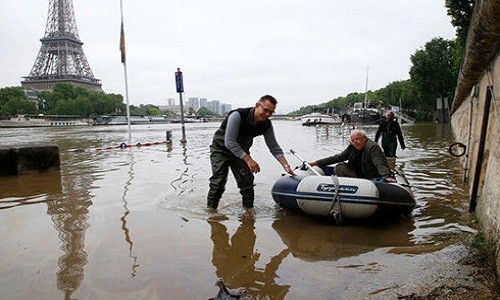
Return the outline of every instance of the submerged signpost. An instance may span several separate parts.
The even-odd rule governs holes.
[[[186,143],[185,127],[184,122],[184,116],[183,105],[182,94],[184,91],[183,82],[183,78],[182,73],[178,67],[176,73],[175,71],[176,90],[178,94],[179,92],[180,106],[181,115],[182,133],[182,137],[181,141],[182,143]]]

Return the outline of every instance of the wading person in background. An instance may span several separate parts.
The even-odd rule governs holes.
[[[379,136],[382,136],[382,147],[387,158],[388,157],[396,157],[397,141],[398,139],[402,150],[406,149],[401,129],[399,123],[395,119],[393,111],[389,111],[386,115],[386,120],[382,120],[376,133],[375,138],[375,142],[378,143]]]
[[[350,145],[343,151],[339,154],[314,161],[309,163],[312,166],[316,166],[323,168],[331,164],[340,163],[335,166],[335,175],[343,177],[353,177],[371,179],[382,179],[391,182],[395,182],[395,179],[391,177],[391,173],[386,158],[379,145],[368,138],[363,130],[356,129],[351,132],[350,139]]]
[[[256,136],[263,135],[267,146],[270,151],[283,167],[286,172],[294,176],[295,174],[288,163],[281,148],[278,144],[275,137],[272,124],[269,118],[274,113],[277,103],[276,99],[268,94],[259,99],[253,107],[241,108],[231,111],[214,134],[213,140],[210,146],[210,158],[212,171],[212,175],[209,180],[209,192],[207,198],[207,207],[215,209],[218,207],[219,201],[224,191],[227,180],[229,170],[230,168],[235,178],[242,197],[243,207],[252,209],[254,201],[254,173],[260,172],[260,166],[250,155],[250,149]]]

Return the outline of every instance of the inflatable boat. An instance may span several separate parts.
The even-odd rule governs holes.
[[[397,173],[395,175],[397,182],[393,183],[357,178],[329,176],[322,172],[318,176],[309,171],[299,171],[297,176],[286,175],[277,180],[272,189],[272,195],[275,202],[282,207],[312,215],[319,216],[339,215],[343,218],[355,218],[353,219],[376,217],[399,217],[403,215],[410,215],[416,204],[409,184],[404,175]]]

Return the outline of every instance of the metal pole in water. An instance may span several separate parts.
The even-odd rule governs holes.
[[[176,89],[179,94],[180,104],[181,115],[182,133],[182,137],[181,141],[182,143],[186,143],[185,127],[184,122],[184,113],[183,106],[182,93],[184,92],[183,83],[183,78],[182,73],[178,67],[176,73],[175,71]]]
[[[166,141],[167,143],[171,143],[171,135],[172,137],[171,132],[170,130],[168,131],[166,131]]]
[[[126,61],[125,40],[124,30],[123,13],[123,7],[122,0],[120,0],[121,20],[121,31],[120,40],[121,60],[122,64],[123,62],[124,70],[125,89],[126,101],[127,122],[128,126],[128,140],[130,144],[131,142],[131,128],[130,117],[129,98],[128,85],[127,70]]]

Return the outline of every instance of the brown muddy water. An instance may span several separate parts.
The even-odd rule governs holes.
[[[468,212],[468,199],[462,183],[462,170],[457,160],[446,152],[453,139],[450,127],[433,124],[419,124],[403,127],[407,149],[399,152],[397,168],[405,173],[412,186],[418,205],[409,219],[392,222],[359,222],[340,225],[283,210],[276,206],[271,196],[271,187],[284,172],[268,151],[262,138],[255,139],[252,155],[260,164],[262,172],[256,175],[255,210],[245,212],[232,174],[216,214],[205,210],[210,170],[208,145],[219,123],[186,124],[187,144],[180,144],[181,124],[143,125],[132,126],[132,144],[165,141],[166,131],[172,131],[173,143],[169,148],[166,144],[99,151],[98,147],[114,147],[128,140],[127,126],[55,128],[0,129],[0,144],[7,145],[23,143],[59,145],[61,157],[61,171],[0,178],[0,299],[207,299],[216,296],[218,289],[214,284],[221,279],[229,289],[245,290],[247,295],[260,299],[395,299],[399,295],[409,295],[427,283],[449,277],[466,276],[457,262],[465,252],[461,242],[475,234],[475,224]],[[273,122],[278,140],[292,165],[301,164],[288,150],[293,148],[304,158],[310,160],[330,155],[345,147],[348,142],[334,127],[303,128],[298,121],[277,121]],[[376,128],[365,128],[370,136],[374,136]]]

